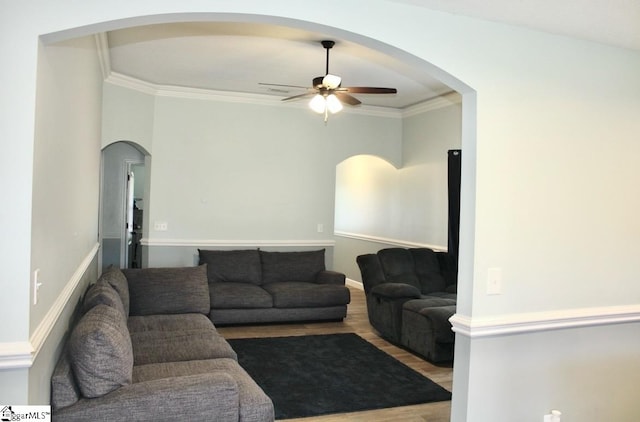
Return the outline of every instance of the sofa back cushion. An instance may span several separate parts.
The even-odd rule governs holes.
[[[128,284],[127,280],[120,268],[110,267],[104,271],[100,278],[100,280],[104,281],[111,285],[116,291],[119,295],[125,310],[125,314],[128,315],[130,306],[130,298]]]
[[[421,291],[421,285],[416,273],[413,256],[409,250],[404,248],[388,248],[380,250],[377,254],[387,282],[405,283],[414,286]]]
[[[447,282],[440,267],[440,262],[435,252],[428,248],[414,248],[409,250],[413,256],[415,267],[415,271],[419,279],[421,292],[424,294],[428,294],[434,292],[444,292],[447,287]]]
[[[319,272],[325,270],[325,249],[311,251],[275,252],[260,251],[262,266],[262,272],[263,284],[284,281],[295,281],[314,282]]]
[[[79,321],[72,331],[69,341],[69,360],[80,391],[84,397],[92,398],[100,397],[123,386],[131,383],[133,366],[133,351],[125,316],[115,308],[103,304],[99,304],[90,309]]]
[[[446,290],[455,292],[457,289],[457,257],[454,255],[447,252],[435,252],[438,259],[441,272],[443,275],[447,284]]]
[[[262,281],[262,274],[259,250],[199,250],[199,264],[207,264],[207,276],[209,282],[245,282],[259,285]]]
[[[360,271],[365,292],[368,293],[376,286],[386,282],[386,278],[379,261],[377,254],[365,254],[357,256],[356,261]]]
[[[100,278],[96,283],[90,286],[85,294],[82,305],[82,312],[83,314],[100,303],[114,308],[121,312],[123,316],[127,317],[127,313],[126,313],[120,296],[112,286]]]
[[[160,268],[128,269],[122,270],[128,281],[130,300],[130,315],[176,314],[185,313],[201,313],[207,315],[210,311],[210,299],[207,278],[207,264],[194,267]]]

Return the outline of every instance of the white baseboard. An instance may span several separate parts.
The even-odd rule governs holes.
[[[349,278],[346,278],[345,282],[346,286],[352,287],[360,290],[364,290],[363,283]]]

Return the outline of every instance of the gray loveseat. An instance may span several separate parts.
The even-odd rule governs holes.
[[[436,252],[427,248],[387,248],[379,251],[375,254],[358,255],[357,260],[361,273],[366,296],[367,310],[370,323],[383,337],[394,343],[405,347],[423,356],[433,362],[452,361],[454,351],[454,336],[449,319],[456,312],[457,270],[453,257],[445,252]]]
[[[52,376],[51,402],[53,419],[61,421],[99,421],[114,420],[156,421],[165,420],[266,422],[274,420],[274,408],[271,400],[238,364],[235,353],[226,340],[219,335],[209,318],[210,304],[206,265],[198,267],[124,270],[108,270],[87,291],[81,304],[80,317],[73,328]]]
[[[342,320],[347,315],[347,306],[350,301],[350,291],[345,285],[345,275],[325,268],[325,250],[282,252],[276,252],[250,249],[248,250],[199,250],[199,263],[207,265],[211,306],[210,318],[217,325],[230,324],[333,320]]]

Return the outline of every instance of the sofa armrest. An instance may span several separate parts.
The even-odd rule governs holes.
[[[409,284],[401,283],[382,283],[375,286],[370,290],[370,294],[379,297],[391,299],[398,299],[402,298],[411,299],[417,299],[421,297],[421,293],[416,287]]]
[[[128,420],[143,421],[172,420],[213,420],[222,422],[239,420],[239,393],[237,383],[231,375],[223,372],[201,374],[160,379],[126,385],[99,398],[89,399],[84,398],[73,405],[54,412],[52,420],[76,421],[99,420],[121,420],[124,415]]]
[[[315,282],[319,284],[330,284],[345,285],[346,276],[342,273],[330,270],[325,270],[319,272],[316,278]]]

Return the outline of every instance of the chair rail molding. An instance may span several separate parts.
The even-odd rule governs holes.
[[[445,246],[428,244],[424,243],[414,242],[371,235],[334,230],[334,235],[340,237],[347,238],[369,242],[391,245],[408,248],[429,248],[435,251],[440,251],[447,252],[447,247]]]
[[[143,246],[158,247],[261,247],[271,246],[276,247],[335,247],[335,241],[331,239],[289,240],[229,240],[207,239],[164,239],[142,238],[140,242]]]
[[[640,305],[623,305],[617,306],[582,308],[529,313],[502,315],[475,318],[455,313],[450,319],[453,331],[461,335],[473,338],[491,337],[565,329],[570,329],[628,323],[640,323]]]
[[[0,343],[0,370],[5,370],[25,368],[31,367],[32,363],[32,358],[33,348],[30,342],[13,342],[9,343]]]
[[[27,368],[31,367],[37,356],[60,317],[87,270],[99,251],[100,244],[96,243],[82,261],[49,310],[42,320],[30,336],[29,341],[0,343],[0,369],[12,369]]]

